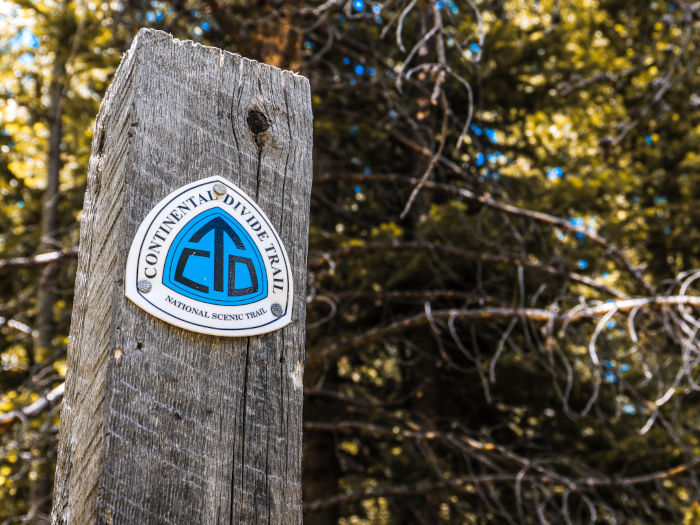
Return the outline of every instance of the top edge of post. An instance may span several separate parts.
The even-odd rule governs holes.
[[[148,39],[155,41],[171,42],[177,45],[188,46],[194,48],[200,48],[209,52],[217,52],[226,55],[255,63],[263,67],[304,80],[308,83],[309,81],[307,77],[298,73],[243,56],[239,54],[213,46],[204,45],[189,39],[184,40],[176,38],[170,33],[160,30],[152,28],[141,28],[136,35],[127,54],[131,53],[132,49],[136,49],[142,42]]]

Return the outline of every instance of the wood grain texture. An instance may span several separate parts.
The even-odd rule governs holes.
[[[301,442],[306,263],[311,172],[312,123],[309,85],[305,78],[213,48],[175,40],[163,31],[141,30],[125,56],[98,114],[81,233],[79,265],[68,355],[69,366],[63,410],[52,522],[58,524],[106,523],[129,524],[301,523]],[[123,281],[127,250],[139,224],[154,204],[181,185],[213,175],[223,175],[253,197],[274,225],[288,251],[294,279],[294,322],[271,334],[247,338],[222,338],[192,333],[167,324],[145,313],[125,298]],[[270,123],[265,132],[254,134],[247,120],[251,111],[262,113]]]

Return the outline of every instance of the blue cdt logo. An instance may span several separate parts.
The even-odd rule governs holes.
[[[168,288],[189,298],[210,304],[225,305],[245,305],[257,302],[268,296],[268,281],[263,259],[257,247],[245,229],[231,216],[219,207],[201,213],[190,220],[177,235],[171,244],[164,263],[163,284]]]

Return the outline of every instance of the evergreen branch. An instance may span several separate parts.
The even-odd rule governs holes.
[[[570,234],[580,234],[606,249],[626,270],[630,275],[650,293],[654,293],[654,288],[643,275],[641,269],[633,265],[631,261],[623,254],[621,250],[610,243],[607,239],[588,229],[579,227],[564,219],[542,212],[536,211],[497,201],[487,194],[478,195],[470,190],[447,184],[426,181],[422,187],[449,192],[491,208],[511,215],[524,217],[539,222],[558,227]],[[395,175],[383,175],[361,174],[336,174],[316,177],[313,182],[318,183],[344,178],[357,182],[392,182],[404,184],[415,185],[419,183],[419,179]]]
[[[498,452],[523,467],[538,471],[538,475],[524,474],[521,467],[517,473],[498,473],[449,478],[412,485],[408,484],[384,487],[362,491],[353,491],[305,503],[304,508],[309,512],[345,503],[349,503],[373,498],[391,496],[418,495],[448,488],[460,488],[468,484],[481,484],[501,482],[527,482],[548,485],[564,485],[568,490],[581,492],[587,489],[599,487],[627,487],[666,480],[692,470],[700,464],[700,458],[696,457],[685,463],[660,471],[635,476],[617,477],[596,476],[592,475],[574,478],[559,474],[542,465],[538,465],[500,445],[449,432],[404,429],[396,427],[390,428],[359,421],[341,421],[336,423],[304,422],[304,429],[309,430],[333,432],[357,430],[374,434],[419,440],[441,440],[447,443],[459,442],[481,451]]]
[[[346,503],[351,503],[374,498],[385,497],[420,495],[450,488],[461,488],[469,484],[482,484],[502,482],[513,482],[518,479],[518,474],[487,474],[462,477],[448,478],[432,482],[420,483],[413,485],[407,484],[383,487],[361,491],[353,491],[335,495],[331,497],[303,503],[305,511],[315,511]],[[621,486],[629,486],[665,480],[690,470],[700,463],[700,457],[683,464],[666,470],[638,476],[619,478],[609,478],[589,477],[577,479],[572,482],[580,489],[588,487]],[[547,484],[552,481],[546,476],[525,475],[519,477],[523,481]]]
[[[425,250],[446,255],[487,263],[507,264],[517,266],[544,273],[564,277],[599,291],[621,298],[627,297],[622,291],[598,283],[592,279],[574,272],[570,272],[564,269],[550,265],[537,264],[521,258],[466,250],[450,245],[444,245],[425,242],[403,242],[401,243],[373,243],[362,245],[347,246],[331,252],[324,253],[309,262],[310,266],[320,266],[326,263],[331,264],[336,259],[348,256],[372,253],[379,251],[402,251]]]
[[[445,479],[433,482],[419,483],[414,485],[408,484],[384,487],[362,491],[353,491],[332,496],[327,498],[306,502],[302,505],[306,511],[315,511],[346,503],[351,503],[374,498],[385,497],[418,495],[425,494],[449,488],[460,488],[468,484],[476,484],[500,482],[513,482],[517,476],[513,474],[494,474],[490,475],[482,475]],[[525,476],[525,480],[535,479],[535,476]]]

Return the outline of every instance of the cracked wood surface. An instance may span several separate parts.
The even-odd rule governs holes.
[[[152,524],[301,523],[301,444],[306,265],[311,174],[312,121],[309,85],[305,78],[217,49],[176,40],[162,31],[141,30],[123,59],[97,117],[81,231],[79,263],[68,355],[69,366],[62,416],[52,524]],[[270,218],[288,251],[294,279],[293,323],[278,331],[251,338],[222,338],[185,331],[152,317],[125,298],[123,281],[127,252],[139,224],[154,204],[180,186],[212,175],[223,175],[250,195]]]

